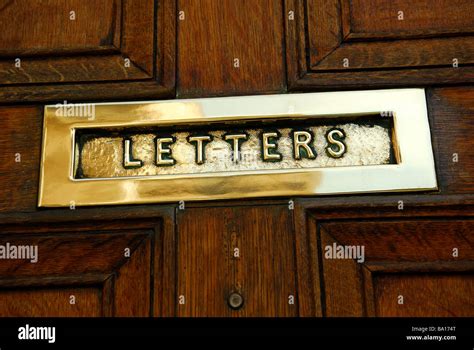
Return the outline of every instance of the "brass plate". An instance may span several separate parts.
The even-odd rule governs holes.
[[[318,93],[141,102],[63,105],[45,106],[39,206],[63,206],[166,202],[236,198],[399,191],[433,190],[437,187],[424,89],[391,90]],[[235,135],[246,135],[239,144],[234,142]]]

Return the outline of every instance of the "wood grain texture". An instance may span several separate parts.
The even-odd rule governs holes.
[[[469,136],[474,132],[474,123],[472,119],[474,112],[474,88],[468,87],[463,88],[435,89],[428,92],[428,106],[431,119],[431,125],[433,144],[437,150],[435,153],[435,161],[437,168],[439,187],[444,191],[452,193],[474,193],[474,142],[473,138]]]
[[[179,97],[226,95],[234,95],[281,92],[285,90],[285,78],[283,54],[283,47],[282,2],[277,0],[242,0],[238,1],[228,0],[217,1],[211,0],[178,0],[179,11],[184,11],[185,19],[178,21],[178,93]],[[239,59],[240,68],[233,67],[235,58]]]
[[[54,235],[42,234],[29,235],[16,233],[0,235],[0,244],[4,245],[8,243],[16,245],[38,245],[38,262],[34,263],[20,260],[1,260],[0,273],[1,278],[16,278],[30,276],[57,276],[91,274],[95,273],[110,274],[114,272],[117,267],[123,265],[127,260],[124,256],[124,249],[129,247],[132,253],[149,235],[138,232],[128,234],[81,234],[77,232],[69,233],[55,233]],[[101,247],[100,252],[95,247]]]
[[[185,297],[185,304],[177,304],[177,314],[181,316],[296,316],[298,312],[296,293],[294,244],[289,209],[285,206],[277,207],[188,209],[178,217],[178,281],[177,294]],[[243,307],[239,310],[232,310],[227,304],[228,296],[233,292],[239,292],[244,298]],[[234,257],[234,248],[239,248],[240,258]],[[289,295],[295,296],[295,304],[289,304]]]
[[[92,101],[97,102],[104,100],[103,99],[117,101],[141,99],[155,99],[169,97],[173,95],[173,87],[158,84],[153,80],[146,80],[144,81],[108,82],[89,84],[84,84],[79,82],[65,85],[59,84],[46,85],[41,88],[36,85],[22,85],[7,87],[0,86],[0,105],[9,104],[15,104],[21,101],[33,101],[39,103],[63,103],[63,100],[88,103]]]
[[[423,30],[424,17],[417,18],[422,2],[414,6],[408,6],[406,0],[404,5],[385,1],[377,0],[368,3],[352,2],[348,0],[343,2],[335,1],[329,4],[320,0],[309,0],[307,4],[307,26],[311,69],[317,71],[367,69],[382,69],[427,67],[434,66],[452,66],[454,57],[464,64],[474,63],[474,53],[471,49],[471,38],[467,36],[447,39],[413,40],[379,41],[347,43],[355,36],[360,40],[364,37],[352,31],[352,24],[358,20],[357,15],[370,16],[371,23],[383,23],[382,25],[393,22],[412,23],[407,29],[414,27],[418,28],[416,23],[421,22],[420,29],[416,29],[415,35],[419,35],[420,30]],[[458,4],[443,2],[434,6],[439,13],[445,13],[444,22],[456,21],[456,17],[448,15],[450,9],[457,13],[469,10],[470,5],[465,0],[463,4]],[[408,18],[401,21],[397,19],[398,13],[401,9],[406,9]],[[382,16],[387,11],[392,14],[392,18],[381,18],[377,19],[377,15]],[[385,31],[386,36],[381,36],[381,39],[393,38],[393,34],[399,34]],[[397,10],[392,10],[391,5],[396,6]],[[442,37],[443,33],[439,33],[438,37]],[[458,23],[452,23],[456,28]],[[455,6],[460,5],[461,10]],[[439,29],[443,24],[438,24]]]
[[[175,226],[176,220],[176,212],[173,208],[169,208],[161,217],[159,224],[154,229],[161,234],[151,242],[154,243],[153,266],[153,304],[152,315],[157,316],[170,317],[176,315],[176,274],[176,230]],[[157,215],[156,209],[154,209],[150,217],[155,219]]]
[[[373,210],[365,211],[372,217],[361,222],[360,215],[364,210],[359,209],[359,218],[347,221],[348,213],[340,210],[332,212],[331,216],[325,211],[311,211],[312,225],[318,228],[310,239],[318,241],[322,267],[319,271],[323,296],[322,311],[325,316],[427,316],[472,315],[474,311],[473,304],[467,301],[467,297],[472,291],[472,280],[470,276],[474,268],[472,221],[474,217],[472,209],[458,208],[458,215],[469,216],[465,218],[443,218],[442,214],[421,208],[428,215],[442,215],[434,218],[420,218],[419,213],[403,212],[398,219],[385,220]],[[334,243],[340,246],[364,247],[364,261],[360,262],[354,257],[348,257],[341,259],[332,259],[325,256],[327,246],[332,247]],[[441,303],[436,301],[442,294],[432,291],[437,282],[442,284],[441,290],[446,291],[445,295],[446,301]],[[406,295],[415,307],[399,305],[396,298],[401,294]],[[422,274],[422,280],[413,279],[408,274]],[[453,248],[457,248],[458,256],[453,255]],[[457,287],[456,291],[448,292],[450,287]],[[443,274],[448,277],[439,278]]]
[[[472,37],[456,37],[458,38],[442,39],[427,39],[391,41],[375,43],[366,43],[342,44],[330,54],[312,66],[313,71],[373,69],[413,68],[417,67],[425,69],[424,67],[443,66],[448,69],[462,73],[465,64],[470,64],[474,63],[474,45],[472,45]],[[454,57],[460,62],[461,68],[455,68],[452,67]],[[344,59],[348,60],[348,67],[344,66]]]
[[[132,98],[156,98],[173,95],[175,76],[176,0],[160,0],[95,2],[81,5],[77,3],[79,9],[87,7],[87,13],[94,13],[86,20],[82,20],[79,25],[96,28],[88,22],[100,23],[109,26],[106,39],[101,40],[109,44],[92,48],[88,47],[76,48],[69,46],[54,47],[62,41],[70,41],[72,45],[83,39],[83,31],[73,32],[67,30],[56,38],[58,24],[54,20],[63,7],[68,8],[76,4],[50,0],[44,4],[58,7],[60,11],[51,11],[43,20],[47,24],[39,35],[43,36],[50,47],[42,49],[26,49],[21,52],[17,52],[9,48],[0,57],[0,104],[22,101],[46,101],[115,99]],[[22,36],[14,40],[30,42],[35,40],[25,37],[14,25],[10,31]],[[100,22],[97,14],[103,12],[111,18]],[[36,17],[32,16],[26,26],[36,26]],[[110,11],[101,11],[104,6],[111,7]],[[21,66],[17,66],[16,58],[20,59]],[[54,19],[47,21],[49,15]],[[65,15],[69,16],[69,10]],[[46,39],[52,37],[56,39]]]
[[[151,265],[152,258],[151,254],[152,244],[150,237],[135,249],[134,249],[131,256],[127,261],[116,273],[115,281],[113,290],[114,292],[114,316],[121,317],[143,317],[151,315],[151,280],[152,276]]]
[[[311,239],[317,234],[317,227],[312,224],[312,218],[307,212],[304,206],[297,202],[294,209],[293,220],[295,236],[295,250],[297,270],[299,316],[306,317],[323,316],[322,308],[324,292],[321,288],[319,278],[321,266],[321,255],[318,250],[318,246],[315,240]]]
[[[410,221],[398,220],[394,222],[381,220],[377,221],[345,223],[341,222],[330,222],[323,225],[324,231],[333,237],[339,244],[348,245],[360,245],[365,247],[365,264],[370,267],[372,263],[383,261],[402,262],[435,262],[439,263],[445,261],[450,262],[474,260],[474,234],[471,230],[474,226],[474,220],[455,220],[444,218],[440,220],[427,219]],[[454,246],[463,253],[457,258],[452,256]]]
[[[48,49],[39,57],[32,57],[26,52],[21,53],[3,60],[0,64],[0,85],[20,84],[84,82],[88,81],[144,79],[151,77],[144,72],[132,60],[127,68],[123,60],[133,54],[129,42],[134,40],[139,41],[140,36],[133,30],[135,26],[130,29],[128,25],[130,14],[139,13],[144,17],[143,25],[152,28],[153,22],[147,23],[146,18],[142,15],[145,11],[153,13],[153,3],[140,2],[133,6],[133,10],[126,9],[123,33],[121,33],[121,3],[114,1],[102,2],[96,1],[85,4],[75,1],[71,3],[59,0],[37,1],[28,1],[27,7],[17,2],[10,2],[1,13],[11,18],[24,17],[22,21],[14,21],[15,25],[11,25],[11,20],[5,22],[10,24],[7,34],[14,33],[13,40],[20,44],[25,43],[27,50],[33,44]],[[111,37],[105,38],[107,51],[91,50],[90,55],[78,56],[70,56],[79,53],[88,53],[84,47],[78,51],[74,51],[74,47],[86,40],[98,41],[93,37],[88,40],[89,31],[105,25],[107,33],[93,33]],[[146,55],[153,61],[153,41],[143,37],[139,55]],[[3,44],[5,48],[9,49],[9,44],[16,48],[15,43],[10,40]],[[33,14],[26,17],[18,7],[28,8],[28,14]],[[70,11],[75,11],[76,20],[70,20]],[[103,22],[99,20],[98,13],[107,16]],[[20,59],[21,66],[15,66],[15,59]],[[37,43],[36,36],[44,38]],[[55,52],[56,45],[60,51]],[[100,42],[95,46],[101,47]]]
[[[355,259],[339,260],[324,259],[325,249],[326,246],[332,246],[334,243],[343,244],[338,242],[324,230],[321,229],[320,237],[322,269],[323,276],[320,277],[323,279],[325,293],[324,316],[366,316],[364,308],[364,304],[363,281],[361,273],[361,266]]]
[[[39,244],[39,263],[7,260],[0,261],[0,315],[19,316],[346,316],[473,316],[473,260],[472,221],[474,217],[472,116],[474,112],[474,87],[438,87],[474,81],[470,16],[472,3],[465,0],[440,1],[426,10],[427,1],[395,1],[245,0],[164,0],[84,2],[43,0],[29,6],[45,16],[28,15],[27,19],[11,24],[12,13],[23,18],[27,12],[19,1],[0,3],[2,38],[0,42],[0,103],[13,105],[0,107],[0,243]],[[130,100],[175,97],[174,80],[178,77],[178,97],[196,97],[284,92],[287,73],[290,90],[366,89],[374,87],[439,86],[427,89],[427,100],[439,188],[439,192],[296,198],[294,211],[288,210],[288,198],[187,203],[184,211],[177,210],[177,204],[79,208],[38,209],[36,205],[40,164],[42,105],[27,105],[36,102]],[[365,246],[366,262],[325,260],[323,246],[336,241],[343,244],[359,244]],[[77,32],[63,22],[61,12],[71,6],[77,7]],[[245,305],[238,311],[231,310],[227,304],[230,292],[242,293]],[[404,23],[389,20],[396,7],[406,7]],[[123,71],[119,62],[128,56],[133,63],[131,70]],[[340,67],[340,60],[347,56],[351,64],[347,71]],[[22,70],[14,70],[15,56],[22,56]],[[460,69],[448,68],[454,55],[459,59]],[[132,247],[132,256],[127,259],[122,256],[124,247]],[[49,14],[43,11],[55,5],[61,10]],[[460,256],[454,260],[451,248],[458,247]],[[177,19],[177,10],[184,10],[184,22]],[[396,304],[399,293],[404,295],[404,305]],[[288,295],[295,295],[295,305],[288,305]],[[404,211],[397,210],[398,200],[404,200]],[[69,304],[69,295],[76,295],[76,305]],[[233,68],[233,58],[239,58],[240,68]],[[232,256],[237,246],[241,256],[237,259]],[[185,305],[179,305],[179,295],[185,296]],[[287,16],[291,10],[295,11],[294,21]],[[16,153],[21,153],[21,162],[15,162]]]
[[[38,254],[36,263],[23,259],[2,259],[0,266],[0,293],[5,295],[4,304],[0,305],[0,315],[5,316],[41,316],[45,315],[58,316],[149,316],[151,311],[152,239],[151,232],[143,231],[111,232],[107,233],[93,232],[85,234],[77,232],[46,234],[32,232],[29,228],[29,232],[10,234],[4,231],[0,235],[0,245],[37,246]],[[76,304],[70,305],[69,295],[76,296]],[[125,249],[130,249],[130,257],[125,256]]]
[[[367,196],[344,198],[299,199],[295,202],[300,217],[306,217],[307,225],[308,245],[318,244],[319,269],[315,269],[315,279],[321,286],[315,286],[315,291],[321,291],[321,314],[329,316],[376,315],[375,278],[381,275],[404,276],[408,273],[422,273],[433,278],[441,273],[460,274],[469,274],[474,268],[472,261],[472,219],[474,215],[473,197],[467,194],[461,195],[408,195],[394,194],[383,196]],[[324,250],[323,240],[330,243],[336,241],[340,244],[360,244],[365,246],[366,260],[362,265],[351,260],[329,260],[322,258]],[[451,254],[453,245],[463,247],[458,250],[463,252],[463,256],[455,260]],[[397,205],[401,198],[405,204],[404,210],[398,210]],[[424,316],[430,316],[430,311],[428,307]],[[298,271],[302,268],[298,262]],[[420,303],[424,302],[424,298],[420,298]],[[452,306],[458,308],[460,304]]]
[[[467,0],[439,0],[435,2],[427,0],[416,1],[402,0],[389,1],[383,0],[342,0],[349,7],[350,25],[349,31],[351,38],[398,38],[438,36],[444,34],[451,34],[472,33],[474,29],[474,24],[471,16],[474,10],[474,2]],[[403,11],[403,20],[399,20],[399,11]]]
[[[121,20],[121,2],[117,0],[93,0],[85,2],[78,0],[22,0],[20,1],[1,1],[0,6],[0,30],[2,37],[0,44],[0,56],[17,57],[27,55],[49,54],[53,52],[59,53],[98,52],[102,49],[119,47]],[[71,19],[71,11],[74,11],[74,19]]]
[[[376,70],[370,71],[345,71],[316,73],[312,72],[304,73],[300,71],[301,78],[294,77],[288,83],[291,91],[323,91],[329,89],[345,90],[350,89],[389,88],[408,87],[406,86],[447,85],[458,84],[462,82],[470,83],[474,81],[474,68],[471,66],[465,66],[459,69],[451,68],[440,68],[408,69],[381,71]]]
[[[0,184],[0,212],[9,210],[19,212],[27,210],[34,211],[36,207],[37,194],[39,175],[39,165],[41,148],[42,126],[42,111],[40,107],[26,106],[12,108],[0,107],[0,139]]]
[[[307,30],[307,39],[309,43],[310,56],[314,62],[319,62],[326,57],[332,54],[332,52],[338,48],[343,40],[341,30],[341,5],[339,0],[316,0],[316,1],[306,1],[306,12],[308,19],[308,23],[314,24],[317,23],[317,25],[308,25]],[[296,15],[299,18],[305,14],[300,10]],[[304,28],[301,27],[297,29],[304,32]],[[293,25],[295,20],[289,22]]]
[[[474,81],[474,53],[472,49],[470,33],[465,35],[461,31],[454,33],[441,30],[438,34],[425,34],[425,39],[412,40],[416,37],[422,37],[419,31],[414,31],[408,40],[394,40],[401,34],[393,31],[379,38],[370,35],[365,39],[352,33],[349,27],[353,21],[350,6],[345,0],[340,7],[339,2],[328,3],[318,0],[308,0],[305,11],[304,1],[286,0],[286,13],[295,11],[295,20],[286,20],[286,32],[288,87],[291,91],[334,88],[339,89],[345,88],[384,87],[406,85],[418,86],[426,84],[448,84]],[[455,26],[458,20],[448,16],[443,24],[444,28]],[[457,59],[458,67],[453,67],[453,59]],[[442,3],[447,6],[454,6],[455,4]],[[422,17],[411,20],[423,21]],[[343,25],[335,25],[336,21]],[[464,2],[464,6],[471,6]],[[333,19],[339,15],[340,19]]]
[[[127,57],[120,54],[111,54],[113,55],[88,56],[76,56],[72,61],[70,57],[55,57],[47,60],[41,59],[32,59],[28,58],[22,59],[21,67],[16,69],[14,59],[0,62],[0,84],[4,85],[21,84],[62,83],[108,81],[116,81],[138,79],[146,79],[151,77],[131,62],[130,67],[125,67],[125,60]]]
[[[87,288],[44,288],[34,289],[0,290],[0,315],[3,317],[29,317],[33,316],[38,317],[96,317],[101,316],[101,289],[91,287]],[[71,305],[70,300],[72,295],[75,299],[75,303]]]
[[[144,205],[127,207],[78,208],[74,210],[50,210],[31,213],[24,217],[15,215],[19,221],[11,221],[5,217],[0,218],[0,245],[8,241],[27,244],[38,243],[41,260],[34,264],[2,260],[0,274],[0,288],[30,288],[34,286],[65,287],[100,286],[102,298],[102,316],[126,315],[135,316],[175,316],[175,234],[174,207]],[[123,256],[125,247],[131,248],[131,257],[127,258]]]
[[[123,34],[121,42],[121,51],[123,55],[127,57],[150,76],[153,76],[153,70],[154,58],[152,53],[154,52],[154,32],[155,26],[162,26],[166,23],[164,17],[159,17],[159,23],[154,24],[155,8],[155,0],[141,0],[140,2],[132,1],[124,1],[123,5],[124,15],[124,23]]]
[[[456,274],[442,274],[438,275],[402,275],[398,276],[388,275],[382,275],[375,278],[375,296],[377,312],[377,316],[385,316],[422,317],[427,315],[439,317],[471,317],[474,313],[474,303],[472,297],[474,294],[474,275],[470,274],[466,275]],[[403,304],[398,304],[398,297],[403,295]]]

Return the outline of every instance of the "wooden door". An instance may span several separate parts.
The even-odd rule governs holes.
[[[291,214],[285,205],[276,205],[271,208],[264,206],[247,207],[199,208],[187,209],[177,217],[180,229],[177,240],[177,292],[182,299],[182,304],[178,303],[178,316],[298,316],[296,281],[296,269]],[[243,299],[236,305],[230,304],[233,293]]]
[[[396,0],[110,0],[106,1],[0,0],[0,225],[0,246],[37,246],[38,260],[0,258],[0,316],[474,316],[474,232],[473,226],[474,190],[474,86],[473,2],[469,0],[421,1]],[[317,197],[265,198],[226,201],[89,207],[37,208],[44,104],[56,103],[149,100],[404,87],[425,87],[439,191]],[[364,247],[364,259],[331,259],[326,254],[327,247]]]

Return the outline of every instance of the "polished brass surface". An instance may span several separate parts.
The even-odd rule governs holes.
[[[429,190],[437,188],[424,90],[419,89],[340,92],[145,102],[94,104],[94,115],[86,118],[81,115],[65,116],[57,112],[59,106],[46,106],[45,111],[39,201],[39,206],[61,206],[164,202],[252,197],[313,195],[318,194]],[[393,117],[391,129],[356,122],[356,117],[369,116],[382,120],[388,115]],[[294,122],[304,121],[308,127],[293,127]],[[247,158],[249,151],[254,151],[255,158]]]

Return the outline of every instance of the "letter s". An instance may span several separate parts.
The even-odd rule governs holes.
[[[326,150],[329,156],[333,158],[339,158],[343,156],[346,152],[347,148],[343,141],[346,136],[343,130],[336,128],[332,128],[327,132],[326,137],[328,144],[329,144]]]

